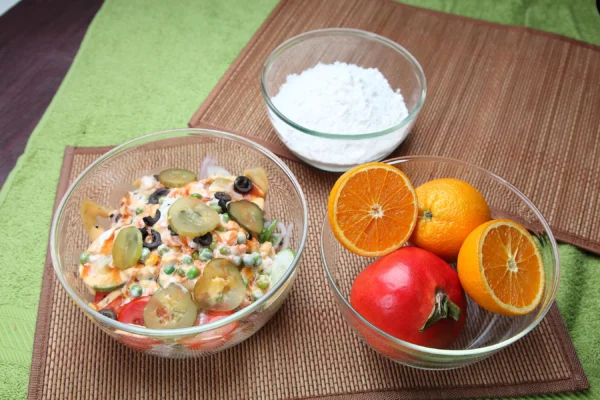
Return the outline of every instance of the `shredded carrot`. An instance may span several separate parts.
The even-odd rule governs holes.
[[[107,255],[112,253],[112,250],[114,242],[114,230],[110,237],[105,240],[101,249],[100,250],[100,254],[102,254]]]
[[[81,274],[81,278],[84,279],[89,275],[91,269],[91,265],[87,264],[86,263],[83,267]]]

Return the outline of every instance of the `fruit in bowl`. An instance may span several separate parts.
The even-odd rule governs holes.
[[[390,335],[418,345],[437,348],[448,348],[459,335],[466,320],[466,299],[457,274],[451,266],[431,252],[410,245],[399,249],[377,260],[362,271],[355,279],[350,294],[350,303],[364,318]]]
[[[340,177],[331,191],[328,204],[328,220],[333,234],[346,249],[360,256],[383,257],[366,267],[355,279],[350,294],[350,303],[354,310],[377,328],[400,340],[424,347],[446,349],[452,346],[467,321],[465,293],[481,307],[491,312],[508,316],[523,315],[536,309],[541,300],[544,287],[544,266],[537,244],[528,231],[516,222],[508,220],[490,220],[491,213],[483,195],[473,185],[458,179],[439,179],[425,183],[415,189],[407,176],[392,164],[370,163],[351,169]],[[457,271],[445,261],[456,261]],[[381,349],[381,345],[372,343],[367,339],[375,348]]]

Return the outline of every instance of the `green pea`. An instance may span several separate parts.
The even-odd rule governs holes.
[[[217,226],[217,228],[215,230],[219,232],[225,232],[226,230],[226,228],[222,226]]]
[[[204,248],[200,253],[200,259],[203,261],[208,261],[212,259],[213,258],[213,254],[211,250]]]
[[[173,265],[169,265],[163,268],[164,273],[168,275],[172,275],[175,271],[175,266]]]
[[[137,208],[135,211],[136,215],[138,215],[144,212],[144,209],[142,208]]]
[[[158,252],[161,256],[165,254],[170,251],[169,247],[165,244],[161,244],[158,248],[157,250]]]
[[[217,246],[217,242],[215,241],[213,241],[210,245],[210,247],[209,245],[210,250],[215,250]]]
[[[142,295],[143,291],[141,286],[136,284],[129,287],[129,290],[132,297],[139,297]]]
[[[222,210],[221,206],[217,204],[211,204],[210,207],[216,211],[220,213]]]
[[[235,256],[232,258],[232,262],[238,267],[242,265],[242,258],[239,256]]]
[[[165,197],[163,196],[164,197],[160,197],[158,201],[159,204],[163,204],[164,200]]]
[[[220,254],[225,255],[230,255],[231,253],[231,249],[228,247],[221,247],[219,250]]]
[[[177,268],[177,274],[180,276],[185,276],[185,271],[181,268]]]
[[[261,266],[263,261],[261,255],[258,253],[253,253],[252,256],[254,261],[254,265],[257,266]]]
[[[142,250],[142,255],[141,253],[140,260],[141,262],[145,262],[148,258],[150,256],[151,252],[150,250],[144,247]]]
[[[192,255],[193,260],[199,260],[200,258],[200,256],[199,251],[195,251]]]
[[[270,284],[270,279],[267,277],[263,275],[260,275],[262,276],[258,279],[256,284],[259,289],[264,290],[268,289],[268,288]]]
[[[186,265],[192,264],[193,260],[191,256],[187,255],[183,255],[181,259],[181,262],[184,264],[188,264]]]
[[[193,266],[187,271],[186,276],[189,280],[197,278],[199,274],[199,269]]]
[[[244,255],[242,259],[244,265],[249,266],[254,266],[254,257],[251,255],[247,255],[249,254],[245,255]]]
[[[237,237],[237,243],[240,244],[245,244],[247,240],[246,235],[242,232],[238,232]]]
[[[81,254],[79,258],[80,263],[83,264],[87,263],[89,261],[90,255],[88,252],[85,252]]]
[[[192,196],[190,197],[196,197],[194,198],[202,199],[202,195],[201,195],[198,193],[194,193],[190,195]]]
[[[224,213],[223,215],[222,213],[222,218],[225,223],[229,222],[230,221],[230,217],[229,217],[228,213]]]

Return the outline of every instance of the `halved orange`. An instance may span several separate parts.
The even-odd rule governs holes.
[[[358,166],[348,171],[339,178],[330,193],[328,204],[328,214],[330,225],[335,236],[345,248],[359,255],[374,257],[385,255],[403,246],[410,237],[417,221],[417,203],[415,191],[407,176],[396,167],[383,163],[375,162]]]
[[[462,285],[467,294],[481,307],[495,313],[514,316],[527,314],[535,309],[541,301],[544,287],[544,270],[542,258],[537,245],[529,232],[521,225],[513,221],[505,219],[500,219],[487,222],[479,226],[467,237],[460,250],[457,263],[458,274]]]

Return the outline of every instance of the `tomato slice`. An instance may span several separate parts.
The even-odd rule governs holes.
[[[94,302],[95,303],[97,304],[98,303],[106,297],[111,292],[103,292],[97,291],[95,295]]]
[[[218,349],[223,345],[231,338],[232,334],[238,326],[238,322],[233,322],[227,325],[205,332],[201,333],[193,337],[180,339],[178,342],[185,345],[189,350],[197,350],[210,351]],[[203,315],[201,314],[195,324],[195,326],[202,325],[217,321],[233,314],[233,311],[220,312],[210,311]]]
[[[136,299],[123,306],[118,313],[118,321],[120,322],[137,325],[144,326],[144,322],[143,313],[146,306],[151,296],[145,296]]]
[[[118,341],[127,346],[135,350],[143,351],[151,349],[154,345],[162,343],[160,340],[149,338],[130,335],[130,336],[123,335],[118,338]]]

